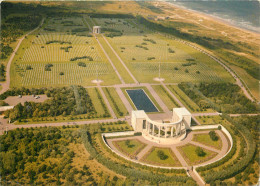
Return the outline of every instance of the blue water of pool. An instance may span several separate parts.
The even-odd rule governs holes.
[[[153,103],[149,98],[146,93],[145,93],[143,89],[128,89],[126,91],[133,102],[137,110],[144,110],[146,112],[158,112],[158,110]]]

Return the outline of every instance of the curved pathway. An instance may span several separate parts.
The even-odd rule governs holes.
[[[44,18],[43,18],[39,26],[34,29],[23,36],[22,38],[18,39],[19,41],[15,49],[11,55],[7,64],[6,69],[6,81],[3,83],[1,83],[2,87],[2,91],[1,89],[0,94],[4,93],[5,92],[9,89],[10,85],[10,69],[12,61],[22,42],[26,36],[27,36],[36,30],[43,24],[44,20]]]

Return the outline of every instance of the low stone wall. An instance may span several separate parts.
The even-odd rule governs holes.
[[[13,109],[15,107],[13,106],[4,106],[0,107],[0,112]]]
[[[109,137],[124,136],[130,136],[135,134],[135,132],[133,131],[127,131],[125,132],[119,132],[107,133],[103,133],[102,136]]]

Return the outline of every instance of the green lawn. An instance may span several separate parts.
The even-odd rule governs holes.
[[[131,99],[127,93],[126,90],[129,89],[143,89],[144,91],[152,101],[157,108],[159,112],[162,112],[162,109],[156,101],[150,92],[146,87],[124,87],[126,88],[121,88],[126,97],[134,110],[137,110]],[[156,113],[158,113],[157,111]]]
[[[88,88],[87,90],[92,101],[95,109],[96,109],[97,115],[101,115],[105,114],[105,111],[99,99],[98,100],[98,96],[96,92],[96,88]],[[99,90],[97,90],[99,93],[101,96],[101,92],[100,94]]]
[[[153,78],[158,76],[158,72],[159,62],[161,62],[161,76],[165,78],[165,82],[174,82],[179,83],[184,81],[189,82],[198,82],[205,81],[209,82],[214,81],[231,81],[232,79],[229,73],[225,71],[223,67],[203,53],[199,52],[191,47],[173,39],[166,38],[162,36],[143,29],[134,24],[128,24],[135,19],[119,19],[115,18],[111,19],[107,18],[95,18],[95,21],[104,28],[117,30],[123,34],[120,36],[112,37],[107,37],[108,41],[113,47],[117,53],[125,63],[139,82],[154,82]],[[190,59],[196,63],[191,64],[188,62]]]
[[[113,143],[116,147],[118,150],[122,152],[128,156],[134,156],[138,154],[146,145],[147,144],[142,143],[142,142],[136,139],[129,139],[129,140],[123,140],[117,141],[113,141]],[[130,143],[128,144],[127,145],[127,141]]]
[[[109,102],[115,113],[117,117],[121,117],[124,116],[128,114],[128,112],[120,97],[119,96],[116,91],[115,88],[111,87],[107,87],[109,88],[103,88],[103,90]]]
[[[98,72],[99,78],[103,80],[103,85],[111,85],[120,83],[119,79],[114,72],[112,66],[111,66],[101,48],[93,37],[89,37],[87,31],[72,31],[75,29],[87,29],[83,22],[82,17],[74,17],[70,18],[61,18],[58,20],[55,18],[51,18],[46,24],[46,26],[26,37],[21,44],[12,62],[10,74],[11,74],[11,87],[26,87],[30,88],[35,87],[43,87],[50,86],[54,87],[58,86],[79,85],[87,86],[88,85],[93,85],[92,80],[96,78]],[[53,65],[48,72],[45,69],[45,64],[51,64]],[[64,21],[73,22],[74,26],[65,26]],[[79,66],[78,62],[84,62],[87,67]],[[75,59],[77,57],[79,58],[87,55],[87,58]],[[55,29],[52,31],[44,30],[47,29]],[[64,48],[70,47],[67,52]],[[26,68],[31,65],[31,70]],[[74,62],[70,60],[74,58]],[[63,75],[59,74],[63,71]]]
[[[171,110],[174,108],[179,107],[179,106],[175,100],[174,102],[168,97],[171,95],[167,95],[167,92],[166,94],[162,86],[160,85],[156,85],[152,86],[154,90],[155,90],[158,95],[166,105],[170,111]],[[173,100],[175,99],[173,98],[172,98]]]
[[[171,150],[172,149],[166,148],[161,148],[153,147],[146,155],[142,158],[142,162],[143,161],[150,164],[166,166],[177,166],[175,167],[181,166],[179,161],[178,161],[176,157]],[[157,153],[159,150],[163,151],[167,158],[163,160],[158,157]]]
[[[217,141],[214,141],[211,139],[209,134],[194,134],[193,138],[192,140],[203,144],[209,146],[213,147],[220,150],[222,147],[222,142],[219,136],[217,133],[217,135],[219,138]]]
[[[182,146],[178,147],[178,149],[186,161],[189,165],[194,165],[202,163],[207,161],[211,159],[215,156],[218,154],[216,153],[202,148],[205,153],[206,153],[205,156],[201,157],[197,155],[195,151],[197,147],[197,146],[190,144],[189,144]]]
[[[214,116],[196,116],[195,118],[203,125],[212,125],[219,124],[223,121],[221,117],[218,115]]]

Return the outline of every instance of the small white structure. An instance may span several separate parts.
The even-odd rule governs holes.
[[[100,34],[101,32],[101,26],[94,26],[93,29],[93,33],[96,34]]]
[[[151,120],[143,110],[132,111],[131,122],[131,124],[135,132],[142,132],[142,136],[148,140],[158,143],[165,144],[179,143],[178,142],[186,137],[186,130],[191,128],[191,114],[187,109],[183,107],[184,108],[173,108],[173,115],[171,121],[162,121],[160,122]]]

